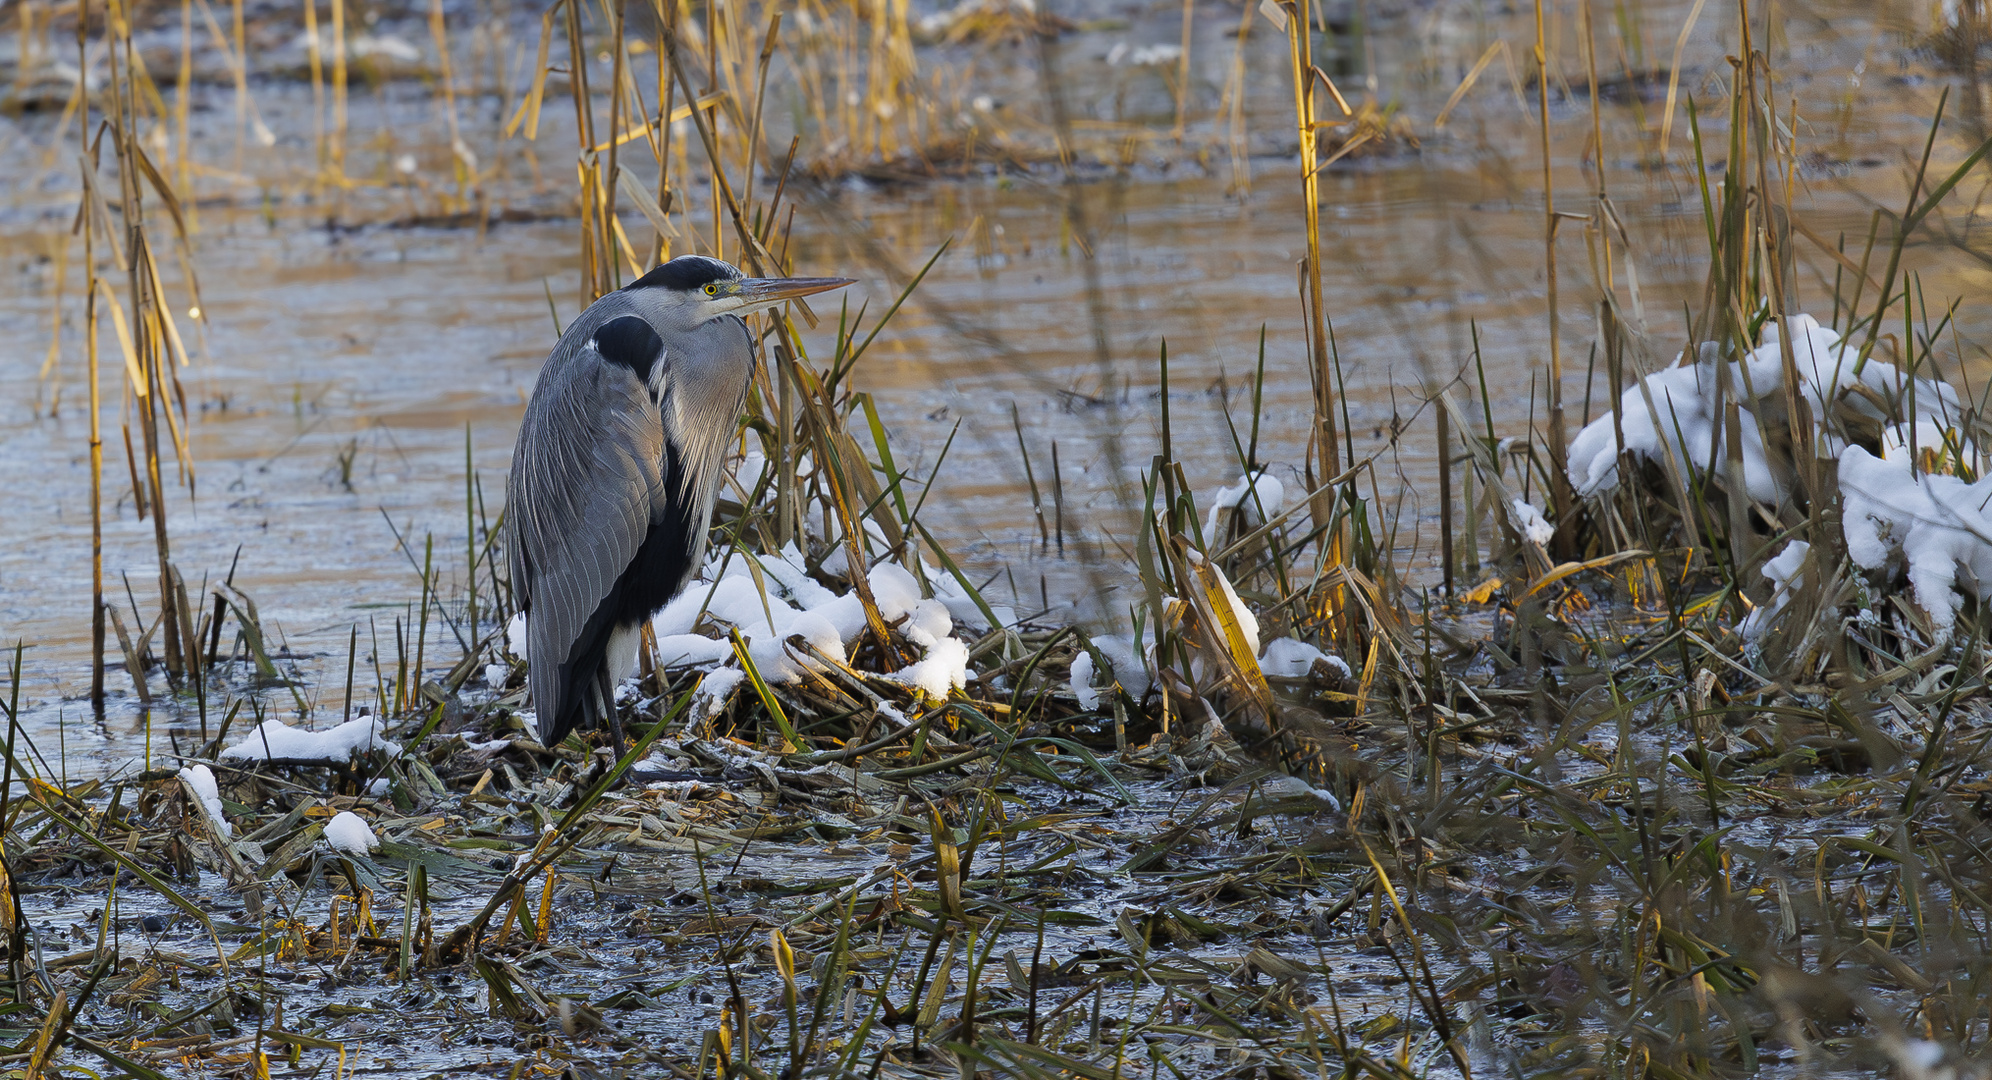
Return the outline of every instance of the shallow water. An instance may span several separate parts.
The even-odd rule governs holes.
[[[1266,373],[1259,454],[1297,494],[1310,404],[1295,273],[1305,242],[1282,108],[1287,75],[1262,21],[1248,42],[1249,190],[1203,120],[1187,150],[1148,142],[1120,174],[1099,170],[1070,185],[1056,167],[900,188],[849,184],[795,216],[798,272],[856,276],[849,304],[889,305],[891,275],[856,242],[868,237],[901,268],[918,266],[948,236],[957,242],[856,370],[855,386],[874,395],[902,467],[926,477],[957,422],[962,426],[922,518],[972,574],[1020,611],[1107,618],[1126,613],[1120,568],[1130,520],[1118,495],[1159,448],[1163,409],[1157,356],[1167,341],[1173,445],[1200,492],[1239,473],[1226,402],[1243,441],[1262,327]],[[308,681],[308,701],[337,709],[348,637],[358,625],[362,685],[374,640],[391,657],[394,619],[410,622],[425,537],[433,536],[445,596],[461,591],[468,460],[485,520],[498,513],[511,439],[554,325],[575,315],[575,222],[562,217],[482,228],[328,226],[331,208],[298,179],[310,156],[307,88],[268,80],[256,92],[278,145],[247,153],[254,184],[205,179],[195,248],[207,318],[182,379],[190,406],[198,494],[168,507],[175,559],[194,586],[233,572]],[[1541,427],[1546,340],[1539,159],[1520,91],[1496,61],[1441,132],[1430,123],[1465,69],[1496,34],[1520,43],[1526,13],[1419,7],[1376,11],[1367,50],[1379,95],[1411,117],[1422,145],[1339,165],[1323,177],[1324,265],[1355,455],[1380,454],[1372,488],[1410,580],[1432,580],[1437,518],[1434,436],[1421,388],[1464,372],[1463,397],[1479,397],[1469,323],[1478,327],[1489,411],[1503,436]],[[0,255],[15,286],[0,293],[0,458],[9,496],[0,524],[0,636],[26,641],[31,733],[68,753],[131,752],[137,713],[121,696],[108,726],[77,725],[88,672],[88,508],[77,273],[70,265],[55,380],[41,380],[60,263],[48,257],[69,223],[74,198],[50,116],[0,119],[9,200],[0,213]],[[1820,236],[1864,235],[1871,201],[1893,207],[1946,73],[1935,67],[1918,14],[1818,6],[1786,13],[1779,62],[1803,117],[1797,206]],[[1612,199],[1633,241],[1631,261],[1657,350],[1672,350],[1683,302],[1698,302],[1705,243],[1681,115],[1667,169],[1646,168],[1659,102],[1614,99],[1603,110]],[[343,221],[385,221],[436,205],[435,112],[421,87],[391,82],[377,99],[356,92],[354,130],[377,133],[355,165],[421,149],[420,182],[351,195]],[[1168,95],[1158,76],[1107,62],[1114,43],[1173,40],[1177,8],[1067,37],[1060,60],[1083,119],[1152,121]],[[135,520],[116,422],[121,386],[107,369],[106,566],[112,600],[156,611],[151,525]],[[1583,223],[1567,221],[1559,243],[1564,391],[1572,427],[1586,411],[1590,275]],[[506,163],[490,189],[510,206],[559,211],[559,183],[534,183],[567,161],[558,112],[550,109],[535,162],[516,144],[478,143]],[[1588,104],[1554,98],[1558,207],[1589,213]],[[1690,39],[1682,91],[1714,100],[1721,54],[1735,49],[1733,14],[1708,11]],[[1982,291],[1987,273],[1977,258],[1929,245],[1910,251],[1930,302]],[[1199,99],[1214,109],[1238,13],[1227,8],[1198,15]],[[1063,555],[1038,539],[1012,409],[1050,516],[1053,444],[1065,493]],[[1661,68],[1687,4],[1646,8],[1634,51]],[[1981,383],[1988,314],[1964,308],[1956,325],[1974,383]],[[225,147],[232,120],[226,90],[202,88],[198,125]],[[1823,305],[1832,265],[1806,247],[1801,292]],[[1569,11],[1557,22],[1565,84],[1584,85]],[[1016,55],[988,66],[1024,112],[1036,88],[1014,84]],[[488,139],[502,113],[495,101],[466,107],[474,139]],[[425,635],[447,665],[459,649],[440,619]],[[828,302],[806,344],[827,352],[836,309]],[[1967,120],[1939,139],[1938,162],[1960,159]],[[1352,97],[1366,85],[1355,57],[1335,74]],[[1592,413],[1604,410],[1603,376],[1589,390]],[[1624,262],[1613,275],[1631,302]]]

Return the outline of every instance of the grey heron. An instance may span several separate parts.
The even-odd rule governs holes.
[[[842,278],[750,278],[721,260],[687,254],[663,263],[636,281],[595,301],[562,334],[538,376],[515,448],[507,495],[508,549],[514,595],[527,621],[528,682],[542,743],[551,747],[576,729],[606,722],[614,729],[614,686],[635,671],[641,626],[680,592],[702,559],[722,466],[738,427],[758,350],[741,315],[851,283]]]

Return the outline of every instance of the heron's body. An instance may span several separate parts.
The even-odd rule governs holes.
[[[683,256],[596,302],[568,327],[549,356],[528,405],[515,451],[508,491],[509,550],[514,593],[527,617],[529,684],[542,741],[552,746],[570,731],[613,718],[614,685],[634,672],[641,625],[680,591],[701,560],[723,463],[735,437],[757,349],[739,313],[842,283],[831,278],[757,281],[716,260]]]

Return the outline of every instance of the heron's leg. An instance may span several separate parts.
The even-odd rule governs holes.
[[[615,754],[619,758],[623,749],[623,733],[615,696],[616,680],[606,664],[598,669],[596,690],[606,728],[610,734]]]

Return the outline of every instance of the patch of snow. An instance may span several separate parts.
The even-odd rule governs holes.
[[[1927,462],[1933,457],[1941,464],[1964,464],[1975,468],[1980,454],[1972,441],[1961,436],[1955,428],[1929,418],[1920,418],[1912,424],[1892,425],[1883,431],[1881,441],[1884,459],[1907,466],[1911,461],[1911,430],[1913,426],[1915,455]]]
[[[845,645],[866,631],[867,620],[862,601],[854,591],[841,596],[810,578],[802,554],[791,544],[777,555],[756,557],[752,566],[739,557],[720,568],[708,566],[709,576],[696,581],[653,619],[661,657],[667,666],[721,664],[733,654],[730,643],[691,633],[703,613],[710,621],[740,630],[759,675],[769,683],[792,684],[817,662],[788,648],[788,640],[798,636],[831,660],[843,662]],[[881,617],[924,653],[922,659],[892,676],[933,698],[944,698],[951,688],[965,684],[967,646],[952,637],[955,610],[943,589],[935,599],[923,598],[919,580],[899,565],[885,562],[869,571],[868,582]],[[949,579],[936,573],[933,580],[944,582]]]
[[[1773,583],[1773,592],[1769,601],[1764,605],[1752,610],[1738,627],[1738,631],[1745,641],[1755,641],[1761,638],[1789,602],[1791,592],[1803,584],[1802,565],[1811,547],[1806,541],[1792,540],[1777,556],[1767,561],[1760,573]]]
[[[509,678],[511,669],[508,665],[495,663],[486,665],[484,672],[485,683],[492,689],[502,690]]]
[[[528,660],[527,635],[527,621],[524,612],[516,613],[508,623],[506,633],[506,650],[513,656],[522,661]]]
[[[364,819],[350,811],[340,811],[324,825],[323,838],[332,850],[350,855],[363,856],[379,848],[380,840]]]
[[[1091,686],[1096,667],[1091,652],[1081,650],[1075,655],[1070,668],[1069,682],[1071,690],[1077,698],[1081,708],[1090,711],[1096,710],[1100,703],[1100,692]]]
[[[364,59],[379,58],[405,64],[418,64],[424,59],[419,47],[396,35],[359,33],[347,38],[346,48],[349,59]],[[315,44],[320,55],[330,56],[335,52],[330,29],[320,29]],[[310,33],[301,33],[293,40],[292,47],[302,51],[309,51],[315,43]]]
[[[401,746],[385,738],[385,725],[376,717],[361,717],[321,732],[313,732],[290,727],[275,719],[269,719],[254,729],[240,742],[224,749],[219,756],[223,760],[281,760],[343,762],[373,749],[399,754]]]
[[[685,723],[687,730],[700,730],[716,715],[724,709],[745,677],[745,670],[735,667],[720,667],[706,672],[694,694]]]
[[[716,699],[723,699],[730,695],[745,677],[745,672],[737,668],[718,668],[707,673],[699,686],[699,694]]]
[[[1263,468],[1246,476],[1242,476],[1233,484],[1220,488],[1209,497],[1209,508],[1203,530],[1204,540],[1214,548],[1223,546],[1219,540],[1221,523],[1236,519],[1242,526],[1242,533],[1257,528],[1282,510],[1284,502],[1284,485]]]
[[[927,701],[936,704],[945,702],[951,692],[964,686],[967,680],[968,646],[955,638],[943,638],[928,648],[924,658],[887,677],[918,690]]]
[[[1555,527],[1546,520],[1540,508],[1520,498],[1511,500],[1511,514],[1516,529],[1528,542],[1538,545],[1546,545],[1554,537]]]
[[[1327,653],[1312,645],[1294,638],[1278,638],[1268,643],[1260,660],[1262,670],[1268,677],[1283,678],[1305,678],[1312,672],[1314,663],[1319,661],[1338,671],[1344,679],[1350,677],[1351,671],[1347,664],[1338,657]]]
[[[751,497],[771,465],[762,451],[750,449],[732,463],[731,480],[738,485],[743,495]],[[772,501],[776,494],[772,476],[768,488],[763,494],[763,504]]]
[[[1180,60],[1182,53],[1180,45],[1160,44],[1132,46],[1125,42],[1115,43],[1107,54],[1106,61],[1109,66],[1160,66],[1175,63]]]

